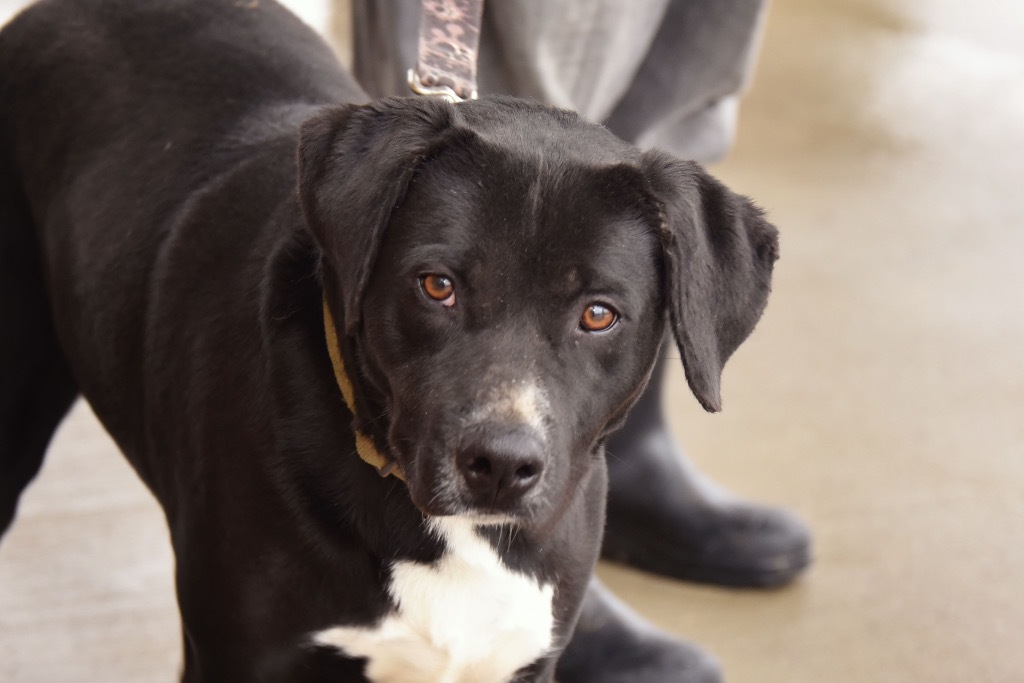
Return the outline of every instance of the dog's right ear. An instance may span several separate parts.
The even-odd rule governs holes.
[[[418,165],[442,146],[452,125],[453,107],[439,98],[385,98],[366,105],[350,105],[325,108],[302,125],[298,150],[298,194],[304,217],[336,281],[344,311],[344,331],[352,334],[359,322],[362,296],[377,256],[386,226],[395,207],[402,201],[409,183]]]

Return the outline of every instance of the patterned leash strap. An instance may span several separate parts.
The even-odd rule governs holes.
[[[468,99],[477,99],[476,72],[481,23],[484,0],[423,0],[420,27],[418,60],[415,68],[409,70],[409,85],[416,94],[443,96],[455,103]]]

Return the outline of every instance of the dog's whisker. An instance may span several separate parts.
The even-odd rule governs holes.
[[[366,425],[370,425],[388,417],[388,413],[385,412],[371,419],[367,420]]]
[[[612,452],[606,448],[605,452],[606,458],[609,458],[613,459],[617,462],[625,462],[625,459]]]
[[[517,524],[511,524],[509,531],[509,538],[508,549],[510,553],[513,545],[520,528]]]

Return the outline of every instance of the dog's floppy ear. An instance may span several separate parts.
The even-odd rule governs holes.
[[[385,228],[395,207],[399,204],[418,165],[438,148],[452,124],[453,107],[437,98],[385,98],[366,105],[326,107],[302,125],[298,151],[298,194],[305,219],[339,285],[346,333],[354,332],[359,321],[362,296],[377,256]]]
[[[773,266],[778,257],[777,231],[750,200],[734,193],[708,174],[697,163],[681,161],[661,152],[651,151],[643,155],[642,163],[655,202],[666,271],[666,297],[672,328],[681,353],[688,383],[701,405],[711,413],[721,409],[720,380],[724,363],[751,332],[764,309],[770,289]]]

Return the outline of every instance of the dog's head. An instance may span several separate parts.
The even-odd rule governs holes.
[[[394,99],[327,109],[303,126],[299,154],[299,192],[304,214],[323,256],[325,287],[350,357],[356,359],[355,382],[379,415],[361,416],[382,433],[390,454],[405,471],[412,500],[427,515],[465,514],[539,525],[565,508],[606,438],[621,422],[647,381],[668,319],[678,342],[690,387],[707,410],[720,409],[720,375],[724,362],[754,327],[767,301],[777,233],[748,200],[732,193],[695,165],[657,152],[644,153],[571,113],[502,97],[453,105],[431,98]]]

